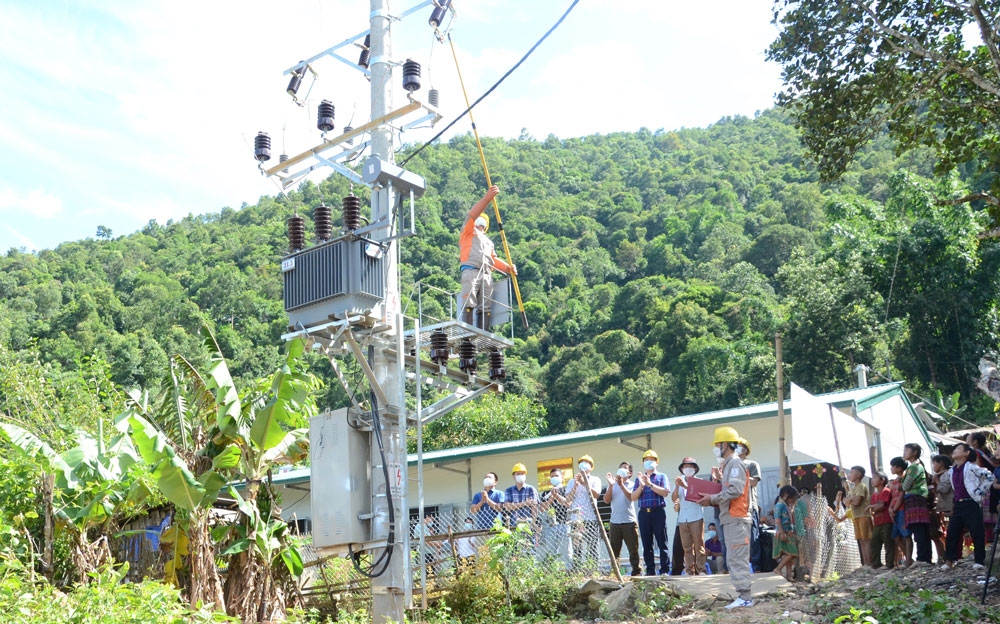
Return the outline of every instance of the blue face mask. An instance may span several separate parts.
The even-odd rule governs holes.
[[[645,462],[644,460],[644,469],[647,470],[652,470],[656,468],[657,464],[655,461],[650,460],[646,460]]]
[[[705,535],[706,536],[706,540],[710,540],[715,538],[717,534],[716,531],[707,531]]]

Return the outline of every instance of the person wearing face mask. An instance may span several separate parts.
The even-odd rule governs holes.
[[[456,548],[458,560],[458,566],[459,574],[465,570],[471,569],[474,564],[477,551],[473,538],[468,536],[456,539]],[[466,517],[464,521],[462,531],[467,532],[475,530],[475,525],[472,517]]]
[[[641,576],[639,552],[639,535],[635,509],[631,499],[631,494],[634,487],[630,481],[633,473],[632,465],[628,462],[622,462],[616,474],[606,473],[608,485],[604,495],[604,502],[611,506],[611,512],[609,536],[612,551],[612,555],[616,560],[620,557],[623,541],[628,548],[631,576]]]
[[[483,490],[474,495],[470,509],[472,513],[476,514],[477,522],[477,528],[487,530],[493,528],[494,523],[505,502],[505,492],[495,489],[498,481],[497,473],[489,472],[484,476],[483,485]]]
[[[762,569],[763,559],[763,553],[759,543],[761,531],[758,492],[757,486],[761,479],[761,471],[759,463],[749,458],[750,452],[750,443],[745,439],[740,439],[740,445],[737,449],[737,453],[747,468],[749,479],[751,529],[750,538],[751,542],[750,551],[751,571]]]
[[[519,523],[533,523],[538,501],[538,493],[535,487],[526,483],[527,470],[523,463],[516,463],[512,469],[512,474],[515,484],[507,488],[504,493],[505,500],[504,508],[509,515],[509,527],[514,528]]]
[[[577,571],[596,570],[598,559],[598,545],[600,538],[599,519],[596,514],[594,500],[599,497],[602,489],[600,479],[591,474],[594,466],[593,459],[588,455],[583,455],[578,462],[579,471],[575,476],[568,493],[572,509],[583,524],[583,531],[581,543],[579,548],[574,548],[574,566]]]
[[[726,561],[732,582],[738,596],[726,609],[740,608],[753,606],[751,589],[750,552],[750,483],[746,466],[737,454],[740,438],[734,427],[725,426],[715,429],[713,453],[725,460],[721,468],[722,488],[721,493],[702,496],[698,503],[703,506],[718,505],[720,509],[720,519],[726,538]]]
[[[702,507],[695,502],[686,499],[687,489],[687,478],[694,477],[700,469],[694,458],[685,457],[677,469],[683,473],[675,478],[676,487],[671,495],[678,517],[677,521],[684,555],[684,570],[689,576],[703,573],[705,569],[706,555],[702,537],[704,529],[704,512]]]
[[[554,557],[562,563],[567,571],[572,568],[572,553],[568,530],[567,517],[567,509],[570,504],[563,481],[562,471],[558,468],[552,468],[549,476],[550,488],[540,494],[539,511],[543,516],[540,555],[543,561],[549,557]]]
[[[711,574],[721,572],[722,568],[721,564],[722,554],[722,545],[717,532],[717,525],[710,522],[704,535],[704,545],[706,556],[706,573]]]
[[[647,575],[655,575],[654,540],[659,551],[660,575],[670,574],[670,558],[668,549],[666,527],[666,498],[671,492],[666,475],[657,471],[658,459],[656,452],[650,449],[643,454],[643,465],[645,472],[639,474],[635,481],[631,499],[639,501],[638,522],[643,545],[645,568]]]

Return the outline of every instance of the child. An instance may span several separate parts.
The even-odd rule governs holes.
[[[849,472],[848,479],[850,486],[849,494],[845,502],[850,508],[855,536],[862,556],[862,565],[867,566],[871,565],[870,553],[871,547],[872,521],[869,514],[870,498],[868,487],[863,481],[865,470],[863,466],[853,466]]]
[[[937,552],[939,561],[946,561],[946,555],[947,517],[951,515],[953,509],[954,497],[953,490],[946,488],[942,491],[940,487],[940,480],[947,470],[952,467],[953,461],[951,457],[946,455],[934,455],[931,460],[933,474],[929,488],[930,493],[929,500],[933,500],[934,505],[931,511],[931,538]]]
[[[890,462],[890,471],[896,477],[887,485],[891,493],[890,512],[894,520],[893,524],[892,535],[895,541],[897,554],[902,556],[903,560],[900,565],[905,568],[913,564],[912,554],[913,546],[911,534],[905,525],[905,511],[903,507],[903,495],[900,485],[908,463],[901,457],[895,457]]]
[[[779,490],[779,500],[775,505],[774,513],[776,524],[776,534],[772,550],[772,556],[778,562],[774,574],[779,574],[789,581],[794,582],[795,578],[794,564],[798,557],[798,549],[791,509],[795,507],[798,495],[796,488],[787,484]]]
[[[893,569],[896,563],[896,550],[892,535],[893,522],[892,515],[889,510],[892,494],[887,487],[887,477],[881,473],[875,473],[872,477],[872,483],[874,490],[871,499],[871,505],[870,509],[873,520],[873,531],[870,546],[870,561],[874,569],[882,568],[881,553],[884,547],[886,555],[886,568]]]

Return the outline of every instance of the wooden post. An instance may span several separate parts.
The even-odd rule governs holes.
[[[600,535],[608,552],[612,570],[619,583],[624,583],[620,570],[619,563],[612,550],[611,545],[602,521],[597,503],[588,484],[587,486],[589,497],[591,501],[592,507],[596,517]]]
[[[777,332],[775,336],[776,364],[777,404],[778,416],[779,450],[779,486],[783,486],[790,483],[788,460],[786,449],[786,437],[783,388],[782,336]]]

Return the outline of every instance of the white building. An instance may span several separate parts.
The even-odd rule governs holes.
[[[689,455],[698,461],[702,474],[707,474],[714,462],[712,439],[716,426],[731,425],[752,444],[752,457],[763,467],[759,501],[766,512],[777,494],[779,466],[778,411],[776,402],[758,405],[578,432],[424,453],[422,460],[415,455],[408,456],[408,504],[411,510],[419,506],[417,483],[422,474],[424,509],[447,517],[467,509],[473,495],[480,489],[484,474],[490,470],[500,475],[500,487],[512,486],[511,469],[515,463],[523,463],[529,467],[529,479],[544,488],[548,483],[548,471],[552,465],[571,467],[586,453],[595,459],[595,476],[616,471],[620,462],[629,461],[640,471],[642,451],[652,447],[661,457],[660,470],[673,478],[682,458]],[[903,444],[912,442],[921,445],[926,465],[935,446],[922,418],[907,399],[900,383],[893,383],[814,396],[793,385],[791,398],[784,403],[787,454],[791,466],[824,462],[849,469],[854,464],[885,471],[891,458],[902,454]],[[275,474],[274,485],[281,494],[285,518],[310,519],[310,468]],[[668,529],[672,535],[674,515],[668,504]],[[329,505],[344,507],[346,499],[329,501]]]

